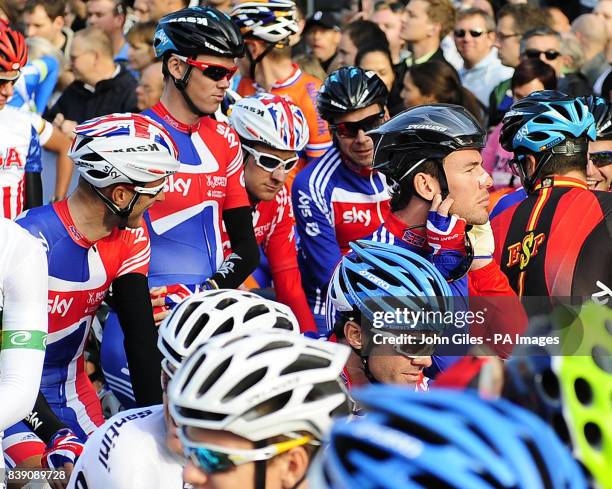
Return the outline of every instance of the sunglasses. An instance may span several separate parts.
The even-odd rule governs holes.
[[[274,155],[259,152],[254,149],[244,145],[243,148],[246,152],[253,156],[256,165],[269,172],[273,172],[278,168],[282,166],[285,173],[290,173],[299,161],[299,157],[297,156],[284,160]]]
[[[181,61],[200,70],[203,75],[215,81],[219,81],[225,78],[229,81],[239,68],[235,66],[230,68],[225,66],[211,63],[200,62],[186,57],[185,56],[175,55]]]
[[[157,196],[163,190],[166,183],[165,178],[162,183],[154,187],[144,187],[136,185],[132,187],[135,192],[142,195],[147,195],[153,197]]]
[[[458,29],[454,30],[454,36],[458,38],[465,38],[468,32],[473,38],[477,38],[481,36],[482,34],[489,33],[490,31],[482,29],[468,29],[470,30],[462,29]]]
[[[358,121],[350,122],[343,122],[329,125],[330,129],[336,133],[339,136],[343,138],[355,138],[360,130],[367,132],[380,126],[384,120],[385,112],[381,112],[368,117],[367,117]]]
[[[594,152],[589,154],[589,156],[594,165],[598,167],[603,167],[612,164],[612,151],[602,151],[600,152]]]
[[[268,460],[295,447],[302,446],[314,440],[309,436],[304,436],[287,441],[272,444],[262,448],[256,449],[232,449],[225,447],[210,444],[195,442],[189,439],[185,433],[185,426],[178,431],[179,438],[183,446],[185,456],[189,459],[199,468],[208,474],[223,472],[244,464],[259,461]]]
[[[394,352],[409,359],[415,359],[428,357],[432,356],[435,350],[435,344],[424,344],[419,341],[419,337],[415,336],[415,340],[413,344],[401,344],[401,342],[389,341],[394,351]],[[396,334],[386,331],[382,331],[378,330],[377,333],[384,337],[397,338]]]
[[[526,58],[531,59],[539,59],[543,53],[547,60],[552,61],[556,59],[560,56],[560,52],[554,50],[550,50],[542,51],[535,49],[526,49],[523,54]]]

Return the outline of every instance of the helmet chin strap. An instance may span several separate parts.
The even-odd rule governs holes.
[[[255,81],[255,70],[258,63],[270,52],[275,48],[275,44],[269,43],[263,52],[255,58],[253,58],[251,52],[246,48],[246,55],[249,60],[250,64],[249,75],[251,80]]]
[[[209,115],[198,108],[186,92],[188,83],[193,67],[190,65],[188,65],[186,70],[181,79],[178,79],[171,75],[170,75],[176,88],[182,96],[190,110],[199,117],[203,117]]]
[[[120,222],[118,228],[122,230],[127,227],[127,221],[135,206],[140,196],[139,192],[134,194],[134,195],[126,207],[122,209],[117,206],[114,202],[105,195],[96,187],[90,183],[91,188],[93,189],[96,194],[103,202],[110,211],[115,215],[120,218]]]
[[[532,192],[539,177],[540,172],[544,166],[548,162],[552,155],[552,153],[548,153],[541,156],[539,160],[537,160],[536,165],[533,172],[531,176],[528,176],[525,166],[527,162],[527,157],[525,154],[524,158],[518,159],[516,164],[519,171],[519,175],[522,184],[525,190],[528,194]]]

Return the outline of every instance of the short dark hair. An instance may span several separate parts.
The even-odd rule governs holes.
[[[552,21],[549,13],[543,9],[537,8],[528,4],[505,4],[500,10],[498,14],[498,22],[502,17],[511,16],[514,22],[514,32],[522,36],[529,31],[541,27],[551,27]]]
[[[41,6],[45,11],[47,15],[52,21],[61,16],[63,17],[64,15],[66,4],[65,0],[27,0],[24,11],[30,13],[34,11],[37,6]]]
[[[533,37],[542,36],[551,36],[557,38],[560,44],[562,39],[561,35],[556,31],[550,27],[546,26],[536,28],[532,29],[524,33],[520,40],[520,51],[522,55],[525,49],[525,44],[527,40]]]
[[[424,162],[399,181],[391,190],[391,211],[394,212],[398,211],[406,207],[412,198],[417,195],[414,186],[414,178],[419,173],[425,173],[439,180],[441,175],[441,161],[432,159]]]
[[[385,34],[382,30],[376,23],[366,20],[358,20],[349,24],[344,31],[350,38],[359,51],[364,45],[372,43],[381,44],[388,46],[388,41]]]
[[[360,48],[355,58],[355,65],[360,66],[362,59],[368,54],[374,52],[380,52],[384,54],[388,59],[391,67],[393,67],[393,63],[391,55],[389,49],[388,44],[368,43]]]
[[[585,151],[584,153],[572,155],[571,156],[560,154],[551,154],[547,162],[545,163],[540,171],[539,178],[553,175],[562,175],[572,171],[578,171],[585,172],[588,162],[588,153]],[[565,139],[568,141],[583,145],[585,148],[589,146],[586,137],[583,136],[578,138],[568,137]]]
[[[513,91],[517,87],[524,85],[536,79],[538,79],[543,85],[545,90],[557,90],[557,81],[554,69],[548,64],[538,59],[524,59],[515,69],[514,73],[511,80],[511,87]]]

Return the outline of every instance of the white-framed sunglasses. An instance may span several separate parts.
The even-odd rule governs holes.
[[[269,172],[273,172],[278,168],[282,166],[285,173],[291,172],[298,162],[299,158],[297,155],[294,157],[284,160],[276,156],[267,153],[259,152],[252,148],[245,145],[243,145],[243,149],[251,155],[252,155],[256,164],[263,169]]]
[[[160,184],[154,187],[145,187],[137,185],[133,185],[132,188],[136,193],[150,196],[154,197],[158,195],[164,188],[166,184],[166,180],[164,177],[164,181]]]

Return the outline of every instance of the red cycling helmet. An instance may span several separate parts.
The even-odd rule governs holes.
[[[27,48],[24,36],[20,33],[0,23],[0,72],[19,70],[27,63]]]

